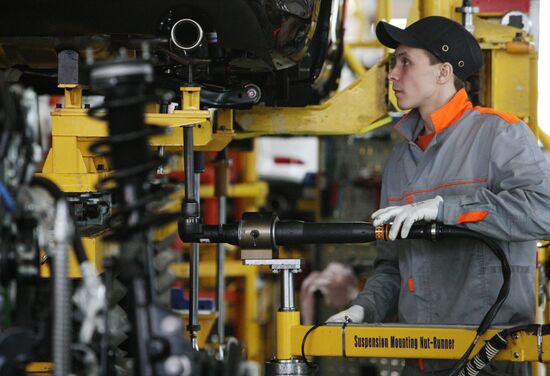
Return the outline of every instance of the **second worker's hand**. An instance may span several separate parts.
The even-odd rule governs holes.
[[[440,196],[436,196],[435,198],[411,204],[400,206],[392,206],[381,209],[375,212],[371,215],[374,227],[393,222],[388,236],[390,240],[395,240],[399,233],[400,228],[401,230],[401,238],[406,238],[413,224],[418,221],[434,221],[437,217],[441,203],[443,202],[443,198]]]

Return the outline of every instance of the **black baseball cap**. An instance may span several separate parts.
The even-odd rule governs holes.
[[[403,29],[382,21],[377,24],[376,33],[378,40],[385,46],[394,49],[402,44],[412,47],[425,49],[444,62],[449,62],[453,67],[454,74],[463,81],[479,70],[482,65],[482,55],[480,46],[474,37],[460,24],[447,18],[439,16],[430,16],[421,19]]]

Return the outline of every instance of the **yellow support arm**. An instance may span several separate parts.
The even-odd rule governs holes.
[[[389,325],[383,324],[366,326],[350,324],[343,330],[341,325],[321,326],[309,334],[304,348],[305,355],[316,356],[341,356],[345,353],[349,357],[378,357],[401,358],[443,359],[460,359],[471,344],[476,334],[475,328],[454,326],[438,327],[433,326],[423,327],[416,327],[401,325]],[[538,361],[538,355],[537,336],[521,333],[510,340],[507,347],[498,354],[495,359],[513,361]],[[305,334],[311,327],[298,325],[288,328],[292,334],[291,353],[293,357],[300,357],[302,342]],[[490,329],[480,339],[471,355],[472,358],[488,340],[497,333],[500,329]],[[542,336],[543,361],[550,362],[550,339]]]
[[[280,108],[256,107],[251,110],[243,111],[236,111],[236,122],[241,129],[236,138],[253,137],[263,135],[283,134],[302,135],[336,135],[357,134],[370,124],[383,117],[387,112],[386,98],[387,94],[385,64],[381,63],[366,72],[347,88],[338,92],[331,98],[321,105],[308,106],[301,108]]]

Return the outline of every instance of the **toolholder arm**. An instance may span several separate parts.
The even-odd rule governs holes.
[[[245,213],[239,223],[219,225],[202,225],[201,232],[190,232],[184,227],[180,227],[180,236],[183,241],[188,242],[213,243],[227,243],[240,246],[244,249],[270,249],[275,250],[279,246],[310,244],[345,243],[364,243],[379,240],[388,240],[390,225],[374,226],[370,223],[366,222],[307,222],[292,220],[280,220],[275,215],[260,213]],[[437,223],[413,225],[407,239],[418,239],[437,240],[445,236],[453,236],[452,227]]]

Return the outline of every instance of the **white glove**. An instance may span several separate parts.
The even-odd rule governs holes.
[[[439,211],[439,205],[443,202],[443,198],[440,196],[436,196],[435,198],[415,203],[402,206],[393,206],[378,210],[371,215],[374,226],[379,226],[393,221],[389,234],[389,240],[395,240],[401,227],[401,238],[405,238],[408,236],[410,229],[415,222],[423,220],[428,222],[436,219]]]
[[[353,306],[332,316],[326,320],[327,323],[334,322],[338,323],[339,322],[343,323],[344,322],[361,323],[364,319],[364,308],[359,305],[353,305]]]

